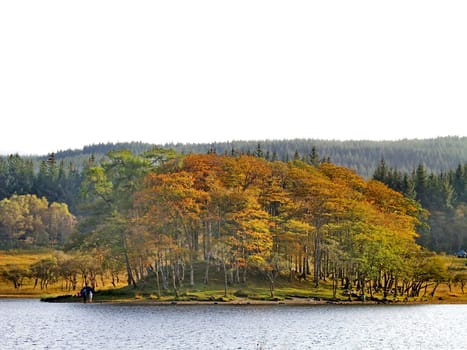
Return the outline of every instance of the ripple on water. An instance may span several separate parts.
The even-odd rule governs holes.
[[[225,305],[185,306],[139,306],[90,304],[50,304],[27,300],[0,300],[0,349],[108,349],[117,348],[126,349],[308,349],[312,348],[327,349],[457,349],[464,341],[464,328],[467,305],[374,306],[282,306],[278,307],[264,306],[229,306]]]

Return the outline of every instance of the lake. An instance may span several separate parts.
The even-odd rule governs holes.
[[[282,305],[187,305],[143,306],[119,304],[43,303],[37,300],[21,299],[0,299],[0,349],[208,349],[413,349],[467,349],[467,305],[316,305],[304,306]]]

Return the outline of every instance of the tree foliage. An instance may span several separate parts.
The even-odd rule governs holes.
[[[434,251],[452,253],[465,248],[467,244],[467,163],[458,165],[454,168],[437,174],[427,171],[426,167],[421,163],[410,173],[404,173],[400,170],[387,167],[383,158],[373,177],[409,198],[412,198],[429,211],[429,216],[424,220],[425,226],[420,228],[421,235],[418,242]]]
[[[34,195],[14,195],[10,198],[7,198],[0,201],[0,231],[1,243],[5,248],[33,246],[63,247],[67,242],[73,231],[76,224],[76,218],[70,213],[66,204],[53,202],[49,204],[46,198],[39,198]]]
[[[301,154],[298,148],[286,156],[287,161],[279,161],[279,151],[257,142],[252,151],[244,152],[231,147],[229,152],[221,152],[214,146],[207,153],[181,155],[165,148],[155,148],[136,154],[128,150],[111,151],[100,161],[90,157],[78,172],[72,164],[68,169],[53,154],[42,162],[35,173],[31,162],[16,155],[0,161],[0,181],[4,181],[3,195],[11,194],[0,202],[0,235],[2,244],[8,248],[24,242],[40,245],[60,246],[68,242],[67,249],[76,253],[76,259],[55,258],[55,264],[64,269],[53,270],[51,262],[43,262],[31,270],[37,274],[50,264],[50,278],[37,277],[37,281],[53,281],[61,277],[71,286],[76,286],[77,273],[92,284],[106,272],[115,277],[124,269],[129,285],[143,284],[151,277],[158,294],[171,291],[178,295],[184,286],[203,282],[209,285],[212,268],[223,272],[225,293],[230,285],[245,283],[251,274],[259,274],[268,281],[272,298],[277,278],[310,279],[317,288],[323,281],[331,280],[335,289],[340,282],[345,289],[356,289],[362,296],[380,289],[386,297],[390,294],[418,295],[429,279],[446,279],[436,259],[418,243],[440,251],[444,247],[463,247],[466,222],[466,165],[460,165],[454,170],[435,174],[419,163],[409,174],[390,168],[382,157],[372,180],[366,180],[351,169],[333,164],[314,147]],[[48,198],[63,198],[70,201],[79,218],[79,226],[72,238],[68,239],[75,222],[66,205],[55,202],[49,204]],[[44,197],[22,192],[41,192]],[[202,274],[194,267],[204,265]]]
[[[366,181],[350,170],[327,163],[316,167],[297,160],[288,163],[272,162],[253,156],[219,156],[211,153],[206,155],[187,155],[178,167],[160,169],[147,175],[144,185],[135,197],[139,216],[137,230],[144,233],[146,261],[151,262],[149,270],[158,272],[160,286],[172,287],[176,293],[181,286],[184,265],[190,268],[190,284],[194,284],[193,261],[206,261],[206,275],[210,264],[216,264],[224,269],[226,283],[244,283],[248,272],[259,271],[269,280],[272,296],[275,277],[283,274],[307,278],[311,275],[316,286],[325,278],[350,279],[357,273],[362,294],[368,284],[375,283],[387,287],[404,274],[409,260],[415,258],[422,248],[415,243],[417,225],[424,212],[417,202],[406,198],[377,181]],[[384,274],[387,283],[381,281]]]

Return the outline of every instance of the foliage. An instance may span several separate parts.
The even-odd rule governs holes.
[[[297,151],[284,162],[258,142],[250,155],[235,151],[219,156],[213,148],[206,154],[190,154],[182,156],[164,148],[156,148],[138,155],[126,150],[112,151],[99,163],[92,157],[82,169],[79,200],[72,202],[79,216],[79,228],[68,241],[69,234],[59,220],[66,212],[66,206],[56,203],[48,204],[47,199],[31,195],[14,195],[1,201],[1,240],[11,246],[16,242],[29,240],[36,244],[67,244],[68,256],[58,256],[35,263],[27,272],[44,288],[58,280],[66,281],[68,288],[75,288],[78,280],[96,284],[99,276],[108,275],[115,281],[122,270],[126,272],[128,286],[143,286],[151,282],[153,293],[159,297],[170,293],[180,298],[186,289],[202,283],[208,286],[214,273],[221,273],[225,297],[229,287],[245,285],[250,278],[260,276],[268,281],[270,297],[274,297],[277,283],[283,280],[296,281],[311,280],[316,291],[323,284],[332,284],[333,298],[337,297],[337,287],[362,295],[382,293],[383,297],[416,296],[431,283],[462,280],[462,276],[450,277],[432,255],[416,243],[433,243],[437,222],[432,217],[443,217],[460,230],[465,226],[465,166],[445,174],[429,174],[421,164],[410,175],[390,169],[382,159],[373,179],[368,181],[350,169],[333,164],[324,158],[319,159],[316,147],[304,156]],[[54,155],[41,164],[34,184],[40,184],[44,193],[69,176],[62,166],[57,166]],[[426,225],[428,216],[433,228],[430,235]],[[47,216],[34,216],[37,211]],[[430,216],[422,206],[430,209]],[[21,157],[14,160],[21,164]]]
[[[306,279],[311,272],[316,287],[326,278],[351,280],[352,275],[359,275],[359,287],[363,294],[369,284],[379,284],[388,290],[396,277],[411,272],[404,269],[410,259],[415,259],[421,247],[415,243],[417,223],[424,212],[418,204],[378,182],[372,181],[367,182],[351,171],[326,162],[317,167],[297,160],[286,164],[248,156],[231,157],[210,154],[186,156],[179,167],[148,174],[145,185],[135,197],[139,215],[137,231],[146,232],[145,261],[152,261],[150,270],[159,272],[160,284],[168,288],[170,275],[173,290],[178,293],[183,281],[184,265],[190,266],[190,285],[195,284],[192,268],[194,260],[206,262],[206,275],[211,263],[222,267],[226,284],[245,282],[248,271],[259,271],[269,280],[271,296],[274,292],[274,281],[279,275],[299,276]],[[311,258],[313,268],[307,265]],[[388,277],[384,283],[382,275]]]
[[[13,285],[15,289],[17,289],[21,288],[24,279],[28,277],[28,270],[24,268],[20,267],[16,265],[6,265],[0,272],[2,277],[6,280],[11,282]]]
[[[453,169],[438,174],[428,173],[425,166],[420,163],[412,173],[404,173],[399,170],[388,167],[384,159],[382,159],[373,177],[406,196],[415,200],[421,205],[428,210],[430,215],[424,219],[425,227],[420,230],[421,235],[418,242],[432,250],[440,252],[452,253],[466,248],[467,242],[467,163],[458,165]]]
[[[39,198],[34,195],[14,195],[10,198],[6,198],[0,201],[0,235],[1,239],[0,244],[8,248],[14,248],[22,245],[58,247],[62,247],[68,240],[72,232],[76,223],[75,217],[69,212],[66,204],[60,203],[49,203],[46,198]]]

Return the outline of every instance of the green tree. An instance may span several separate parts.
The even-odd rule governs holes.
[[[29,277],[29,271],[26,269],[18,266],[14,264],[8,264],[0,271],[2,276],[5,280],[10,281],[13,285],[15,289],[19,289],[22,285],[25,278]]]
[[[133,253],[137,255],[139,251],[132,249],[131,243],[139,241],[132,239],[134,235],[139,234],[137,222],[140,214],[135,206],[135,195],[142,187],[146,174],[153,170],[166,165],[172,159],[176,158],[173,152],[155,149],[140,156],[135,156],[129,150],[113,151],[108,154],[108,160],[101,165],[90,166],[86,171],[82,185],[82,192],[83,204],[80,211],[88,218],[81,224],[81,230],[94,237],[91,241],[99,240],[109,254],[118,252],[126,267],[128,285],[137,285],[132,264]]]
[[[30,270],[31,274],[30,275],[34,280],[34,287],[36,289],[38,282],[41,290],[46,289],[50,283],[55,283],[58,279],[59,274],[58,269],[57,260],[54,258],[46,258],[34,263],[30,266]]]

